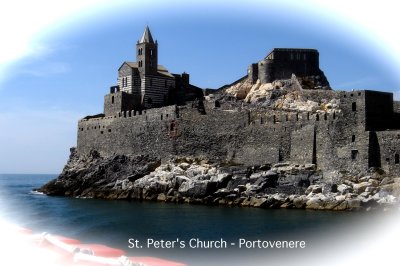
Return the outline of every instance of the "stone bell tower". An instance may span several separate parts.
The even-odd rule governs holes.
[[[137,43],[136,48],[136,61],[138,64],[138,68],[140,73],[146,75],[151,74],[157,74],[158,58],[158,43],[154,41],[148,26],[146,26],[145,30],[141,38]]]

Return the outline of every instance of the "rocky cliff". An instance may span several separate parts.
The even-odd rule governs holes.
[[[139,156],[119,155],[103,158],[95,150],[85,156],[78,156],[75,149],[71,149],[71,154],[68,162],[59,177],[37,190],[48,195],[70,196],[74,197],[135,200],[149,200],[166,202],[200,204],[269,208],[291,208],[325,210],[368,210],[380,207],[389,208],[395,204],[400,193],[400,178],[391,178],[378,171],[372,171],[368,176],[346,176],[338,172],[323,173],[315,169],[315,165],[293,165],[285,163],[270,165],[255,165],[251,167],[238,165],[230,165],[194,158],[172,158],[166,163],[162,164],[159,158],[148,156]]]
[[[326,113],[340,112],[339,105],[339,100],[335,94],[335,92],[328,87],[322,87],[320,79],[313,76],[300,78],[293,75],[291,79],[281,80],[276,80],[271,83],[266,83],[262,84],[259,79],[254,85],[248,78],[246,78],[221,90],[214,96],[219,97],[222,101],[233,98],[250,106],[256,106],[267,107],[291,111],[309,112],[313,113],[317,112]],[[309,99],[302,97],[304,91],[313,92],[318,91],[320,95],[310,95]],[[322,95],[324,97],[318,97]]]

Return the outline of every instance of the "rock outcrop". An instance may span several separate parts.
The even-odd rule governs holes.
[[[295,111],[315,113],[340,113],[339,100],[334,97],[333,91],[329,88],[322,89],[319,79],[316,77],[305,77],[299,78],[293,75],[291,79],[283,80],[276,80],[271,83],[266,83],[262,84],[259,79],[254,85],[248,78],[246,78],[220,91],[222,99],[233,97],[237,100],[250,105],[267,107],[291,111]],[[313,95],[309,99],[302,97],[301,91],[306,91],[310,91],[310,92],[318,90],[320,95],[321,94],[325,93],[327,97],[312,97]]]
[[[85,198],[122,199],[135,200],[149,200],[167,202],[233,206],[268,208],[291,208],[321,210],[366,210],[375,209],[380,207],[389,208],[396,204],[400,195],[400,178],[387,177],[377,171],[371,173],[367,176],[345,176],[338,172],[323,173],[315,168],[314,164],[298,165],[283,163],[272,165],[260,165],[249,167],[217,163],[195,158],[173,158],[162,164],[158,158],[147,156],[140,156],[118,155],[106,158],[101,157],[95,150],[86,156],[78,156],[75,149],[71,149],[71,156],[61,175],[37,190],[48,195],[55,195]]]

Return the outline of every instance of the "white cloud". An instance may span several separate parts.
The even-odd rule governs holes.
[[[383,48],[379,51],[371,50],[371,53],[376,55],[378,52],[380,56],[392,59],[394,65],[400,65],[400,35],[396,34],[398,31],[398,2],[390,0],[370,1],[363,1],[351,0],[343,1],[331,0],[327,1],[313,0],[308,0],[308,3],[302,3],[308,8],[314,8],[321,11],[325,15],[338,23],[338,25],[359,34],[360,33],[374,45],[369,47],[377,46]]]
[[[48,53],[52,49],[43,43],[42,37],[56,25],[59,25],[66,21],[70,21],[81,17],[88,12],[93,12],[93,8],[97,10],[112,2],[111,1],[99,0],[72,1],[66,0],[38,0],[34,1],[22,0],[15,0],[11,1],[0,1],[0,30],[2,37],[0,52],[0,82],[4,80],[7,76],[10,65],[16,61],[29,56],[33,56],[37,57]]]

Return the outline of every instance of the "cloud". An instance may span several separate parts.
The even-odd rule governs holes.
[[[48,54],[52,49],[44,42],[44,37],[56,27],[67,21],[73,21],[77,18],[81,19],[86,13],[105,8],[106,4],[109,5],[114,1],[98,0],[75,1],[63,0],[39,0],[33,1],[17,0],[11,1],[2,1],[0,4],[0,31],[2,35],[2,39],[0,53],[0,82],[4,81],[8,76],[13,63],[28,57],[38,57]]]

